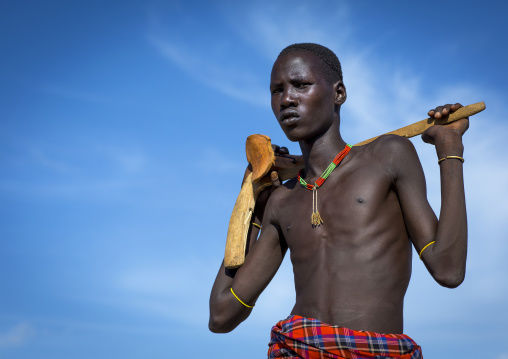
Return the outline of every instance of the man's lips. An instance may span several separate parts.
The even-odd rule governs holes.
[[[280,122],[283,123],[291,122],[295,120],[300,117],[298,112],[294,110],[287,110],[283,112],[282,112],[279,118],[280,118]]]

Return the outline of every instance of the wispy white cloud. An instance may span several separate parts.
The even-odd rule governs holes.
[[[18,346],[22,345],[27,342],[27,340],[35,334],[35,330],[31,324],[27,322],[21,323],[15,326],[10,329],[5,333],[0,333],[0,347]]]
[[[131,147],[115,146],[108,144],[100,145],[88,142],[71,148],[52,143],[43,143],[36,145],[21,142],[12,145],[8,150],[12,152],[9,157],[12,171],[6,171],[0,180],[0,191],[29,194],[41,197],[67,198],[93,200],[106,200],[123,196],[127,190],[146,187],[160,179],[149,177],[155,169],[152,158],[143,151]]]
[[[348,6],[344,1],[331,8],[321,1],[311,3],[295,3],[290,6],[282,2],[263,2],[262,6],[258,3],[237,2],[233,4],[223,5],[223,12],[230,15],[224,17],[231,25],[243,42],[247,42],[256,52],[262,53],[267,61],[272,62],[281,50],[289,44],[305,42],[317,42],[337,49],[350,35],[355,26],[347,19],[350,12]],[[234,12],[239,16],[230,16]],[[330,32],[330,29],[337,29],[337,31]]]
[[[161,316],[187,324],[201,326],[208,321],[208,295],[216,273],[209,268],[218,268],[219,263],[187,256],[174,259],[169,263],[153,263],[134,268],[129,268],[119,272],[111,279],[111,285],[118,289],[120,296],[109,298],[110,305],[120,305],[126,308],[134,308],[147,314]],[[183,307],[193,309],[182,311]]]
[[[223,64],[219,65],[209,61],[209,58],[206,53],[192,53],[183,45],[179,45],[175,42],[165,39],[160,35],[151,35],[148,41],[167,58],[190,75],[198,80],[232,98],[252,104],[256,106],[267,107],[269,104],[268,86],[261,86],[258,78],[245,67],[240,67],[229,64],[229,68]]]
[[[139,267],[129,268],[120,271],[111,278],[108,286],[116,288],[114,297],[95,299],[106,305],[119,306],[126,308],[135,308],[138,313],[144,313],[149,316],[158,316],[181,322],[191,326],[201,327],[208,322],[208,300],[213,282],[220,264],[220,259],[202,258],[184,256],[179,258],[173,258],[172,263],[147,264]],[[252,325],[256,325],[266,330],[267,322],[272,324],[288,315],[288,308],[294,305],[295,297],[291,265],[287,259],[279,272],[259,299],[256,305],[256,314],[251,317]],[[192,308],[192,310],[182,310],[182,308]]]
[[[230,59],[214,55],[220,47],[222,54],[233,52],[236,45],[234,41],[222,43],[215,38],[212,51],[210,46],[191,47],[188,42],[184,43],[175,34],[175,25],[162,25],[160,19],[152,12],[150,18],[150,32],[147,40],[162,54],[174,64],[198,80],[232,98],[262,107],[269,107],[268,72],[260,78],[247,63],[252,64],[251,55],[260,56],[265,59],[268,69],[279,51],[290,43],[306,41],[312,41],[327,44],[335,44],[348,36],[347,30],[331,35],[321,30],[323,21],[330,23],[344,21],[347,17],[347,9],[343,4],[335,11],[321,12],[321,16],[308,17],[309,7],[303,4],[292,6],[290,10],[284,4],[272,3],[267,3],[260,7],[249,4],[237,3],[228,5],[223,10],[224,16],[223,21],[230,24],[231,28],[229,35],[238,36],[237,41],[245,42],[251,44],[251,54],[245,54],[245,62],[239,61],[236,57],[234,63]],[[285,12],[289,17],[296,18],[306,15],[308,19],[304,25],[296,21],[282,24],[280,20],[281,11]],[[231,12],[236,12],[243,16],[231,16]],[[327,17],[324,21],[322,16]]]
[[[141,173],[146,170],[150,162],[149,156],[145,154],[143,150],[129,147],[119,146],[114,146],[101,144],[94,147],[91,153],[103,161],[104,159],[109,160],[112,167],[117,169],[119,172],[128,174]]]
[[[111,97],[101,94],[97,92],[90,92],[85,90],[72,88],[68,86],[65,86],[53,84],[41,84],[37,85],[33,85],[32,87],[37,90],[48,95],[60,98],[82,101],[83,102],[102,104],[112,103],[114,101]]]
[[[149,180],[129,180],[117,178],[112,179],[86,180],[81,179],[77,180],[54,180],[49,183],[27,183],[10,180],[5,180],[0,182],[0,191],[9,192],[12,194],[17,193],[22,193],[26,195],[31,195],[42,198],[65,199],[70,199],[90,201],[106,202],[114,200],[122,202],[129,201],[129,195],[132,195],[133,189],[149,185],[153,182]]]
[[[37,166],[40,166],[53,171],[60,174],[70,174],[79,172],[78,168],[62,160],[54,158],[40,148],[36,147],[30,147],[29,149],[32,159]]]
[[[245,170],[247,161],[243,162],[236,161],[232,159],[217,148],[208,147],[203,150],[203,167],[202,169],[206,172],[216,174],[223,174],[232,173],[236,174],[241,173]]]

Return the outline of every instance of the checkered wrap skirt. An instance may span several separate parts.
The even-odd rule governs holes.
[[[423,359],[421,349],[411,338],[403,334],[380,334],[373,332],[352,330],[342,327],[325,324],[315,319],[305,318],[300,316],[292,315],[276,324],[272,329],[271,338],[269,345],[268,358],[295,358],[316,359],[320,358],[353,359],[367,358],[378,359],[388,358],[407,359]]]

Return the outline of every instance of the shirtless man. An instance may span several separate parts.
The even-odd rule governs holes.
[[[262,232],[256,241],[258,229],[252,225],[245,264],[237,270],[230,271],[221,266],[211,293],[209,329],[214,332],[229,332],[248,317],[256,300],[276,273],[289,248],[294,273],[296,301],[290,317],[273,327],[268,357],[302,357],[313,353],[334,354],[341,358],[379,356],[383,357],[421,358],[421,348],[403,333],[403,300],[411,275],[412,245],[433,277],[441,286],[456,287],[464,280],[467,245],[467,227],[462,165],[462,136],[468,127],[468,119],[463,119],[445,126],[432,126],[422,136],[424,141],[435,145],[440,168],[442,203],[439,221],[427,201],[424,174],[415,149],[409,140],[394,135],[383,136],[367,145],[352,148],[317,191],[311,191],[295,178],[281,185],[275,173],[271,173],[276,190],[264,192],[257,201],[253,222],[262,225]],[[340,134],[340,108],[347,98],[338,59],[329,49],[313,44],[294,44],[283,50],[273,65],[270,84],[272,110],[288,140],[299,142],[305,163],[302,179],[313,185],[337,154],[347,148]],[[440,118],[458,109],[461,104],[440,106],[429,112],[429,116]],[[323,221],[317,225],[310,223],[314,196],[318,197],[317,208]],[[316,343],[316,335],[333,334],[333,338]],[[368,345],[359,343],[358,337],[367,338]],[[308,328],[320,327],[320,332]],[[374,333],[392,333],[383,336]]]

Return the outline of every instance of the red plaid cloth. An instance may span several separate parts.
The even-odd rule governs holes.
[[[386,358],[409,359],[423,359],[421,349],[411,338],[403,334],[380,334],[373,332],[352,330],[342,327],[325,324],[315,319],[306,318],[295,315],[277,323],[272,329],[271,338],[269,345],[268,358],[291,358],[320,359],[326,358],[343,359],[353,359],[370,358],[381,359]]]

